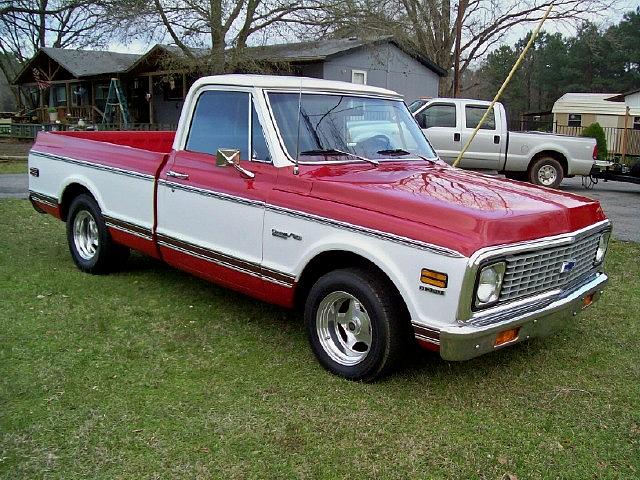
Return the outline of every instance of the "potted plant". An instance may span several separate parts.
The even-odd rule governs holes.
[[[53,107],[48,107],[47,111],[48,111],[50,122],[53,123],[57,121],[58,119],[58,112],[57,108]]]

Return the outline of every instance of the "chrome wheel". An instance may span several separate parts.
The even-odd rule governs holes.
[[[316,327],[318,338],[322,347],[332,360],[344,366],[353,366],[363,361],[368,354],[372,343],[372,330],[370,318],[365,308],[357,298],[350,294],[343,291],[329,293],[320,303],[316,315]]]
[[[556,182],[558,175],[556,169],[551,165],[543,165],[538,171],[538,180],[541,185],[548,186],[552,185]]]
[[[99,238],[98,227],[94,218],[87,210],[80,210],[74,218],[73,227],[73,239],[76,251],[84,260],[91,260],[95,255],[98,249],[99,243]]]

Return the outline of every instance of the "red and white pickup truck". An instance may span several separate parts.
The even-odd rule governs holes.
[[[465,360],[523,340],[551,333],[597,299],[608,281],[603,266],[611,226],[596,200],[452,168],[439,160],[399,95],[386,89],[322,80],[264,76],[227,75],[202,78],[193,85],[185,102],[177,132],[41,132],[29,156],[30,198],[35,208],[66,221],[70,253],[80,270],[99,274],[120,266],[131,248],[204,278],[273,304],[302,308],[312,349],[324,368],[350,379],[372,380],[389,371],[414,340],[448,360]]]

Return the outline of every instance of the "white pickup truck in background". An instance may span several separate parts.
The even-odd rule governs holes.
[[[564,177],[589,174],[597,156],[597,149],[595,139],[536,132],[508,132],[506,112],[503,105],[497,102],[459,164],[460,168],[495,170],[505,174],[508,178],[526,181],[548,187],[558,187]],[[417,100],[409,105],[410,110],[441,159],[450,164],[454,162],[491,102],[466,99],[436,98],[427,100]]]

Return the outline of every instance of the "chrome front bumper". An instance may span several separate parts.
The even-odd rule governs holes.
[[[440,355],[447,360],[466,360],[535,337],[543,337],[551,334],[568,324],[579,313],[584,309],[583,303],[586,296],[593,295],[593,302],[598,300],[604,287],[608,281],[607,275],[603,273],[596,273],[585,282],[542,306],[503,312],[500,319],[493,323],[474,324],[473,322],[451,326],[440,331]],[[519,327],[517,338],[505,344],[495,346],[497,336],[501,332]]]

